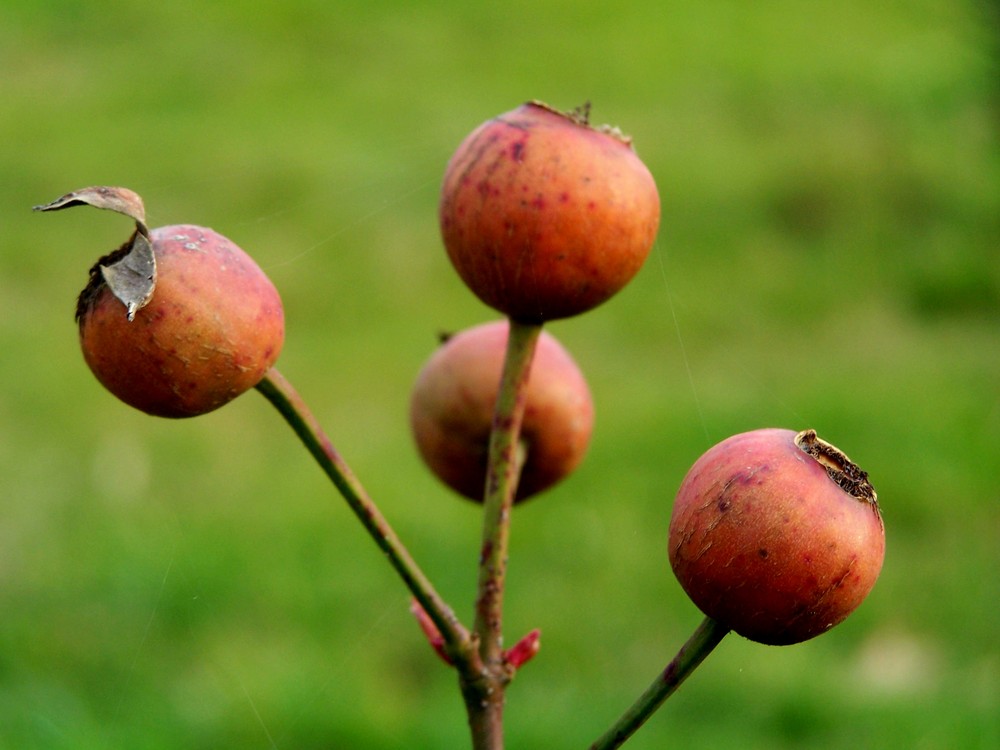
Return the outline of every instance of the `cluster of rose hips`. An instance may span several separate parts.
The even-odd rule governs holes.
[[[507,317],[447,336],[417,376],[411,396],[410,421],[418,451],[433,473],[460,495],[483,503],[491,488],[491,440],[499,429],[497,404],[511,331],[582,313],[608,300],[634,277],[650,252],[659,229],[660,203],[654,179],[625,137],[615,128],[590,126],[586,110],[565,114],[534,101],[483,123],[463,141],[446,168],[438,213],[446,253],[462,280],[486,304]],[[766,644],[790,644],[814,637],[845,619],[867,595],[879,574],[884,553],[884,531],[875,493],[865,474],[841,452],[811,431],[760,429],[726,439],[699,457],[679,487],[669,524],[668,554],[672,569],[692,601],[722,628]],[[284,340],[283,306],[274,285],[246,253],[214,230],[185,224],[148,230],[141,198],[125,188],[80,189],[38,209],[48,211],[87,204],[133,217],[136,227],[128,242],[96,263],[76,308],[84,359],[100,382],[119,399],[149,414],[174,418],[204,415],[261,383],[276,362]],[[516,394],[523,418],[514,434],[511,502],[520,502],[551,487],[580,465],[592,431],[594,407],[585,379],[569,353],[551,335],[540,330],[521,389]],[[424,618],[429,634],[437,630]]]

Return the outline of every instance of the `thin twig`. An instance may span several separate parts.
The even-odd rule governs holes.
[[[294,388],[275,368],[271,368],[256,387],[283,416],[337,488],[368,533],[384,553],[405,584],[441,633],[448,651],[456,654],[468,654],[472,649],[473,639],[424,574],[345,461],[337,452],[314,416]]]
[[[712,619],[706,617],[670,663],[628,710],[616,721],[614,725],[591,746],[590,750],[612,750],[621,746],[659,707],[701,663],[730,630]]]

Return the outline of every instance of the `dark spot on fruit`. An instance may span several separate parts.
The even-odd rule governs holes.
[[[718,502],[717,506],[719,511],[724,513],[724,512],[728,511],[732,504],[730,499],[726,497],[721,497]]]
[[[761,559],[765,559],[767,558],[769,554],[767,550],[762,548],[758,550],[758,555]]]
[[[525,144],[522,142],[515,142],[512,146],[511,150],[512,158],[516,161],[521,162],[524,157]]]

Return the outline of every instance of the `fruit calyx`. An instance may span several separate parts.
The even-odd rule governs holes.
[[[37,211],[53,211],[81,205],[114,211],[133,219],[136,228],[129,240],[116,250],[100,258],[89,271],[88,281],[77,300],[75,318],[79,323],[97,298],[103,286],[107,286],[114,296],[125,306],[127,319],[132,322],[136,313],[151,300],[156,284],[156,262],[145,217],[144,203],[138,194],[128,188],[107,186],[92,186],[68,193],[49,203],[33,207]]]
[[[624,134],[619,127],[607,124],[599,125],[590,124],[591,101],[587,101],[570,111],[562,111],[542,101],[533,99],[526,102],[526,106],[534,106],[566,119],[575,124],[612,137],[627,146],[632,147],[632,137]]]
[[[849,494],[859,500],[869,503],[877,515],[881,517],[875,489],[868,479],[868,473],[855,464],[841,450],[818,437],[814,428],[800,431],[793,439],[798,448],[814,459],[824,468],[831,480]]]
[[[156,274],[156,262],[149,236],[137,228],[128,241],[114,251],[100,258],[90,269],[87,283],[78,296],[74,319],[79,323],[96,300],[105,285],[112,293],[126,308],[126,316],[129,321],[134,320],[135,314],[151,300],[155,288]]]

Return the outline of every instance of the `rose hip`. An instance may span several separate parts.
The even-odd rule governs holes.
[[[713,447],[695,462],[680,486],[671,517],[669,535],[669,557],[673,569],[684,590],[703,613],[749,639],[775,645],[796,643],[817,636],[844,620],[868,595],[880,573],[885,551],[884,528],[875,492],[864,473],[835,447],[819,439],[813,431],[762,429],[733,436]]]
[[[156,286],[151,298],[128,319],[125,306],[112,293],[98,273],[92,273],[91,282],[80,296],[77,312],[81,345],[86,362],[99,381],[123,402],[152,415],[174,418],[196,416],[216,409],[257,384],[279,355],[285,338],[282,302],[272,282],[242,249],[211,229],[190,225],[160,227],[149,232],[156,263]]]
[[[411,426],[420,454],[431,470],[447,485],[467,498],[482,502],[484,492],[489,439],[508,334],[507,321],[497,321],[476,326],[449,337],[432,355],[419,374],[412,390],[410,412]],[[517,503],[552,486],[577,468],[587,450],[593,423],[593,406],[589,389],[576,363],[554,337],[544,331],[539,338],[527,385],[526,408],[520,439],[526,455],[515,499]]]
[[[530,102],[482,124],[463,141],[446,167],[438,215],[448,255],[462,279],[483,302],[511,317],[526,322],[538,322],[580,314],[604,302],[629,282],[642,266],[656,238],[660,213],[659,197],[653,177],[632,148],[630,140],[614,129],[590,127],[583,116],[562,114],[538,102]]]

